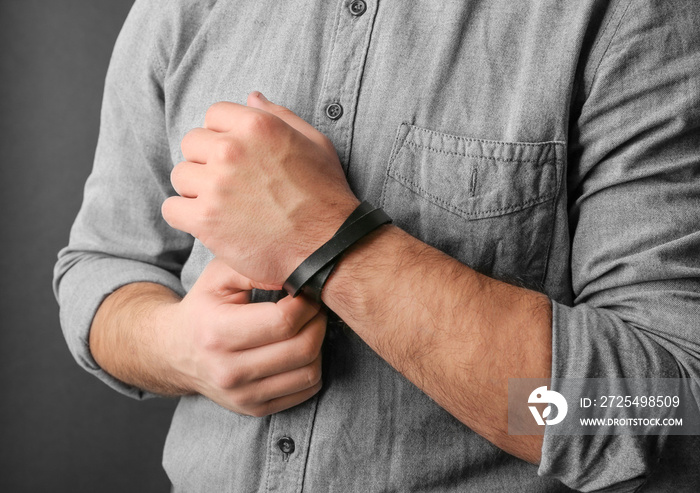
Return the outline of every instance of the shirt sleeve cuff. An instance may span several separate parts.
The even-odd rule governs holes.
[[[649,462],[649,437],[624,435],[588,435],[570,436],[553,434],[547,425],[545,432],[538,475],[557,478],[568,486],[580,491],[602,491],[611,492],[634,491],[644,482],[651,466]],[[580,377],[615,376],[614,361],[610,354],[603,352],[613,339],[612,335],[624,329],[617,325],[623,323],[593,308],[583,305],[569,307],[552,301],[552,348],[553,354],[551,388],[556,390],[562,377]]]
[[[69,269],[56,284],[55,293],[61,307],[60,314],[61,324],[70,352],[81,367],[120,393],[139,400],[157,396],[119,381],[100,368],[92,356],[89,346],[89,333],[92,321],[100,305],[107,296],[119,288],[130,283],[147,282],[160,284],[183,296],[184,290],[178,277],[158,267],[138,261],[99,256],[80,259]]]

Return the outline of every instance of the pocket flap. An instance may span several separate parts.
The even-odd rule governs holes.
[[[556,194],[558,187],[557,164],[564,144],[559,142],[525,143],[514,143],[474,139],[442,133],[404,123],[399,128],[387,171],[388,175],[409,189],[448,211],[468,219],[476,219],[508,214],[552,199]]]

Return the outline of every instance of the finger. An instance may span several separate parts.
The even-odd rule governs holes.
[[[253,288],[251,280],[236,271],[230,267],[222,260],[216,257],[209,262],[200,275],[195,284],[200,289],[202,289],[215,296],[224,297],[234,295],[242,291],[249,291]]]
[[[325,148],[328,144],[327,138],[320,132],[292,111],[286,107],[271,103],[262,93],[254,91],[248,95],[247,106],[263,110],[274,115],[315,143]]]
[[[313,302],[302,296],[292,297],[291,295],[287,295],[276,303],[277,307],[281,311],[283,316],[287,318],[298,330],[314,317],[320,311],[320,305]]]
[[[214,104],[210,106],[205,115],[205,123],[204,127],[209,130],[216,132],[227,132],[233,129],[241,113],[248,110],[245,106],[235,103],[223,101]]]
[[[313,387],[320,383],[321,379],[321,354],[311,363],[301,368],[298,368],[285,373],[278,374],[255,381],[239,387],[232,392],[232,396],[242,407],[248,407],[263,404],[269,401],[282,397],[298,393]]]
[[[280,308],[280,303],[254,303],[243,306],[229,305],[222,305],[218,313],[216,322],[222,343],[221,349],[232,352],[252,349],[288,340],[295,337],[318,313],[319,307],[315,307],[308,302],[295,300]]]
[[[239,372],[239,382],[250,382],[303,367],[313,362],[320,353],[326,327],[326,317],[324,313],[320,313],[303,327],[296,336],[290,339],[254,348],[239,352],[235,358],[230,358],[227,364],[236,366],[234,372]]]
[[[281,286],[260,283],[252,280],[244,276],[231,267],[218,257],[215,257],[205,268],[197,281],[211,293],[221,295],[222,293],[233,294],[238,291],[242,290],[249,291],[253,289],[259,289],[271,291],[280,290]],[[226,293],[226,290],[232,290],[233,293]]]
[[[204,128],[194,128],[187,133],[183,138],[181,142],[181,150],[186,160],[196,163],[203,164],[208,163],[208,157],[214,148],[220,144],[220,133]]]
[[[322,381],[312,387],[303,391],[297,393],[274,399],[256,407],[251,414],[257,417],[261,417],[280,412],[300,404],[308,400],[319,392],[322,387]]]
[[[193,220],[197,199],[174,196],[166,199],[162,205],[161,210],[162,215],[166,222],[173,228],[189,233],[196,237],[196,226]]]
[[[205,169],[203,165],[191,162],[181,162],[174,167],[170,174],[171,183],[176,192],[183,197],[190,198],[196,198],[202,189],[205,181]]]
[[[266,302],[262,303],[249,303],[244,306],[238,305],[222,305],[217,312],[211,315],[216,317],[215,322],[218,332],[219,350],[224,351],[226,356],[233,352],[238,352],[266,346],[289,338],[288,334],[292,331],[273,302]]]

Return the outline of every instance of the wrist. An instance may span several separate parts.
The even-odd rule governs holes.
[[[334,311],[339,303],[344,304],[346,300],[353,299],[364,304],[362,300],[366,295],[373,296],[367,288],[374,282],[377,272],[386,270],[393,261],[392,252],[396,254],[397,248],[403,237],[408,237],[407,233],[392,224],[387,224],[380,227],[366,236],[346,250],[338,261],[325,286],[322,297],[325,304]],[[385,289],[391,289],[387,285]]]
[[[376,229],[385,224],[391,223],[391,218],[380,208],[376,208],[367,202],[362,202],[349,215],[330,239],[312,253],[287,277],[283,287],[289,294],[295,297],[303,293],[305,297],[317,303],[321,303],[321,292],[330,274],[343,253]]]
[[[360,204],[360,200],[352,196],[326,209],[329,211],[323,215],[317,215],[313,217],[309,217],[304,231],[300,232],[299,238],[302,238],[292,250],[292,255],[289,256],[285,279],[305,260],[319,248],[332,238],[344,222]]]
[[[187,322],[186,312],[183,300],[172,300],[158,305],[153,311],[153,327],[155,327],[154,342],[153,346],[155,350],[151,357],[158,369],[163,387],[170,389],[170,393],[174,395],[180,395],[196,393],[194,382],[185,370],[186,352],[187,346],[184,327]]]

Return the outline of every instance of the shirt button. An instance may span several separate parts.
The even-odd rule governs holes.
[[[326,115],[329,119],[333,120],[337,120],[341,117],[343,113],[343,109],[341,105],[337,103],[330,103],[326,108]]]
[[[360,16],[364,14],[367,8],[366,2],[362,0],[355,0],[350,3],[349,7],[350,13],[354,16]]]
[[[290,454],[294,452],[295,448],[295,444],[293,440],[289,437],[284,436],[278,440],[277,444],[280,450],[285,454]]]

